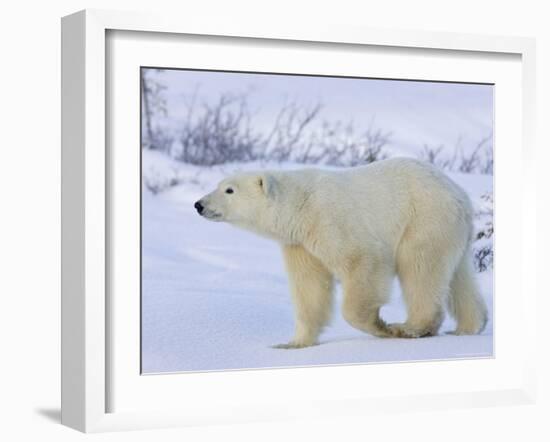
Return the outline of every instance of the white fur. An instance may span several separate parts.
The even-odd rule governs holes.
[[[295,171],[278,171],[239,175],[222,181],[216,190],[199,201],[204,207],[203,216],[216,221],[225,221],[277,240],[282,246],[296,313],[296,332],[291,342],[280,347],[293,348],[314,345],[323,327],[329,320],[332,302],[333,278],[342,281],[344,296],[342,312],[346,320],[357,329],[381,337],[419,337],[437,334],[444,316],[445,304],[457,323],[456,334],[476,334],[484,328],[487,318],[487,311],[476,284],[471,264],[472,208],[467,194],[445,175],[429,165],[412,159],[396,158],[342,171],[310,169]],[[404,324],[387,324],[379,317],[379,310],[388,300],[392,280],[397,274],[408,310],[408,318]],[[229,187],[234,193],[225,193]]]

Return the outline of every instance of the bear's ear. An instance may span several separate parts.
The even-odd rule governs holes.
[[[258,176],[258,184],[262,189],[265,195],[269,197],[273,197],[276,191],[276,185],[277,187],[276,179],[270,173],[266,173]]]

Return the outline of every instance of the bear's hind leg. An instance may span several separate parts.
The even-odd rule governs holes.
[[[342,280],[344,295],[342,310],[345,320],[353,327],[362,331],[378,337],[387,337],[391,336],[386,324],[379,316],[380,308],[387,303],[389,297],[391,284],[394,274],[392,266],[365,259],[355,264],[352,269],[348,269]]]
[[[284,245],[283,253],[288,275],[295,311],[296,326],[294,338],[288,343],[275,346],[277,348],[300,348],[315,345],[322,329],[329,321],[332,309],[333,287],[333,276],[320,261],[299,245]]]
[[[407,306],[407,321],[402,324],[390,324],[389,328],[395,337],[408,338],[415,338],[436,335],[444,318],[444,306],[449,294],[450,281],[455,267],[453,257],[441,251],[431,250],[429,246],[423,244],[417,247],[412,247],[407,250],[401,250],[398,259],[398,275],[405,302]]]
[[[456,329],[454,333],[458,335],[473,334],[480,333],[485,328],[487,321],[487,307],[476,283],[474,273],[471,257],[468,248],[468,253],[465,253],[452,279],[450,289],[450,295],[448,301],[449,312],[456,319],[457,325]]]

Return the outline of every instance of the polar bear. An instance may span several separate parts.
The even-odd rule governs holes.
[[[335,278],[341,282],[343,291],[342,313],[347,322],[357,329],[375,336],[414,338],[437,334],[444,317],[444,305],[456,320],[456,334],[476,334],[484,329],[487,319],[487,308],[479,292],[474,275],[470,248],[473,230],[472,224],[473,210],[467,194],[447,176],[429,164],[406,158],[392,158],[364,166],[342,170],[309,169],[286,171],[265,171],[243,174],[224,179],[215,190],[195,203],[195,208],[201,216],[212,221],[224,221],[278,241],[282,248],[295,310],[295,335],[289,343],[276,346],[280,348],[299,348],[315,345],[321,331],[330,318]],[[409,315],[404,323],[388,324],[380,317],[380,309],[388,301],[392,281],[397,274]]]

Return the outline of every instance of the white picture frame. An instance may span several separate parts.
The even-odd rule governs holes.
[[[239,398],[222,398],[223,407],[215,408],[213,399],[201,397],[201,406],[165,410],[160,406],[138,411],[111,411],[109,404],[109,393],[112,387],[109,374],[114,356],[107,336],[112,318],[109,301],[108,247],[110,231],[107,227],[112,200],[109,192],[106,120],[108,116],[106,73],[107,53],[106,36],[109,31],[131,31],[242,38],[317,44],[368,45],[383,48],[423,49],[473,52],[480,58],[489,53],[521,56],[521,129],[521,214],[521,274],[516,277],[521,288],[520,303],[523,313],[515,320],[523,333],[534,337],[536,296],[534,266],[525,265],[535,249],[534,179],[535,151],[534,147],[535,61],[534,40],[526,38],[383,30],[314,25],[295,27],[287,24],[216,22],[184,17],[169,17],[138,13],[86,10],[63,18],[62,23],[62,403],[62,424],[86,432],[192,425],[225,422],[242,422],[326,415],[349,415],[381,410],[388,411],[530,403],[534,400],[535,384],[534,339],[526,339],[527,345],[518,357],[522,369],[499,387],[463,389],[460,393],[449,391],[440,386],[425,394],[391,394],[374,397],[360,393],[352,397],[343,393],[320,394],[306,401],[280,401],[270,404],[259,402],[239,402]],[[280,382],[289,377],[290,370],[273,373],[265,369],[260,375],[235,374],[246,388],[253,390],[270,376]],[[200,393],[190,391],[184,400],[193,405]],[[377,370],[372,366],[355,366],[354,373]],[[224,373],[218,373],[217,381],[223,382]],[[332,375],[343,367],[332,367]],[[408,363],[408,370],[419,370]]]

